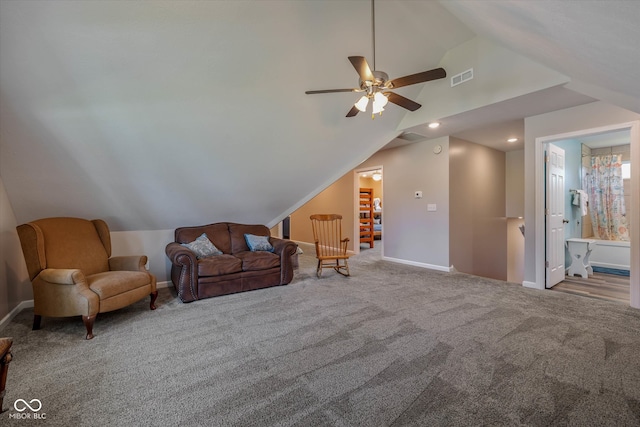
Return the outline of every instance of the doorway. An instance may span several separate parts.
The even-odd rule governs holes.
[[[356,202],[354,207],[356,211],[354,217],[356,220],[355,228],[359,245],[360,252],[365,251],[369,251],[379,253],[382,258],[383,226],[383,169],[381,165],[359,170],[355,170],[354,189],[356,196]]]
[[[535,250],[536,262],[535,266],[536,288],[544,289],[546,285],[546,262],[547,258],[546,249],[547,242],[546,233],[546,223],[545,200],[546,193],[545,178],[544,149],[548,143],[568,139],[584,137],[618,131],[628,130],[630,134],[631,156],[631,194],[640,194],[640,126],[638,122],[631,122],[557,135],[536,138],[535,151]],[[630,274],[630,306],[640,309],[640,231],[637,226],[640,222],[640,204],[638,198],[632,198],[630,219],[631,227],[631,251]]]

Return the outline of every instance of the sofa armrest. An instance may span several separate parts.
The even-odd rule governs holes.
[[[176,242],[172,242],[166,245],[165,252],[169,259],[174,265],[197,264],[197,258],[194,252]]]
[[[184,302],[190,302],[198,299],[197,295],[198,283],[198,263],[196,255],[189,249],[176,242],[171,242],[165,247],[165,252],[172,264],[171,273],[172,281],[180,299]]]
[[[293,278],[293,267],[292,256],[296,254],[298,246],[294,241],[272,237],[271,236],[270,242],[274,248],[274,252],[280,256],[281,272],[281,284],[289,284]]]
[[[109,258],[109,267],[110,271],[146,271],[145,265],[146,265],[148,259],[146,255],[133,255],[129,256],[116,256]]]

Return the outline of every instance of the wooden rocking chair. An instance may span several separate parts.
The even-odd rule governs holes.
[[[310,216],[313,230],[316,251],[316,255],[318,259],[317,272],[317,277],[321,277],[323,267],[328,267],[332,268],[337,272],[345,276],[349,276],[348,258],[347,249],[349,238],[342,238],[342,231],[341,226],[342,216],[338,214],[315,214]]]

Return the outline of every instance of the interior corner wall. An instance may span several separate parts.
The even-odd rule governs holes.
[[[377,152],[359,166],[358,170],[379,166],[383,168],[382,236],[383,256],[387,259],[438,269],[449,269],[449,137],[441,137]],[[435,145],[440,145],[443,149],[438,154],[434,152]],[[415,198],[415,191],[422,191],[422,198]],[[428,211],[428,205],[432,205],[436,210]]]
[[[506,217],[511,218],[524,218],[524,198],[525,194],[524,189],[524,149],[511,151],[505,153],[506,171],[506,180],[505,184],[506,200]]]
[[[450,138],[449,190],[450,209],[449,230],[450,241],[449,254],[451,264],[459,271],[479,276],[507,280],[507,226],[505,214],[505,191],[506,169],[505,153],[488,147],[455,138]]]
[[[310,215],[314,214],[329,213],[334,213],[341,214],[343,218],[342,225],[342,231],[343,237],[349,237],[350,241],[348,247],[349,250],[353,251],[355,247],[355,239],[351,237],[355,234],[354,218],[355,206],[354,173],[350,171],[295,211],[290,215],[290,239],[299,242],[310,243],[314,242],[310,219]]]
[[[146,255],[148,260],[148,268],[151,273],[155,275],[158,283],[169,282],[171,281],[170,271],[171,267],[171,263],[165,253],[165,248],[168,243],[174,241],[174,229],[168,229],[166,230],[119,231],[111,231],[110,235],[112,246],[112,256],[141,255]]]
[[[600,101],[579,106],[525,118],[525,230],[526,234],[525,245],[525,258],[524,281],[531,284],[536,284],[536,271],[537,263],[543,266],[544,260],[536,260],[536,194],[536,184],[544,185],[543,176],[540,183],[536,183],[536,139],[550,136],[608,126],[640,120],[640,114]],[[633,223],[632,227],[640,227],[640,224]],[[632,239],[632,246],[639,244]],[[638,202],[634,201],[634,208]]]
[[[509,282],[522,284],[524,275],[524,236],[520,229],[520,228],[524,223],[524,218],[507,218],[507,281]]]
[[[0,231],[1,235],[0,244],[0,320],[4,319],[8,314],[22,302],[33,299],[33,293],[16,228],[17,224],[15,215],[11,207],[2,179],[0,177]]]

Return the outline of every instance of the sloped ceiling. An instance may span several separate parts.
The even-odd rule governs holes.
[[[223,1],[85,2],[57,1],[0,2],[0,175],[19,223],[42,217],[63,215],[105,219],[113,230],[155,230],[220,221],[230,221],[273,224],[396,137],[405,111],[395,106],[388,106],[383,116],[372,120],[364,114],[347,120],[344,116],[358,96],[348,93],[306,96],[304,90],[355,87],[358,78],[346,57],[360,54],[372,60],[370,1]],[[494,27],[504,25],[491,12],[504,10],[503,2],[398,1],[376,1],[376,68],[397,77],[437,67],[447,52],[481,34],[496,39],[510,48],[580,81],[583,88],[620,96],[625,105],[640,98],[637,83],[631,79],[638,69],[619,71],[612,78],[598,62],[593,73],[578,67],[580,61],[571,61],[562,67],[544,54],[547,46],[514,34],[505,27],[506,41]],[[624,27],[621,41],[631,58],[620,61],[621,66],[637,64],[637,27]],[[551,39],[565,49],[577,43],[565,33],[548,35],[525,26],[518,34]],[[543,12],[525,2],[509,2],[511,14],[525,21],[530,11],[540,21]],[[397,93],[415,99],[430,83],[398,89]],[[619,20],[637,17],[637,6],[618,8]],[[588,43],[596,49],[589,58],[612,59],[598,44]],[[611,30],[596,27],[594,38]]]

